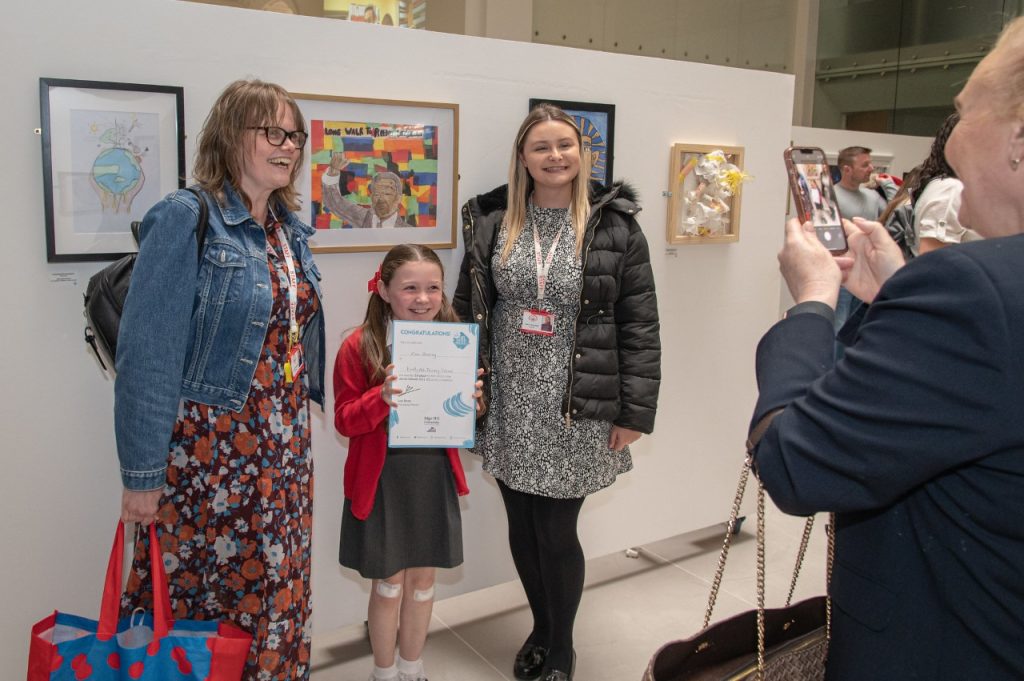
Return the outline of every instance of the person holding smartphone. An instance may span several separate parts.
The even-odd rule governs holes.
[[[798,516],[835,511],[835,557],[829,588],[832,604],[826,679],[1019,680],[1024,669],[1024,580],[1024,527],[1018,518],[1024,503],[1024,368],[1018,348],[1024,347],[1024,149],[1024,17],[1012,21],[955,100],[961,118],[945,146],[945,157],[964,185],[958,219],[986,239],[933,252],[904,265],[902,253],[883,225],[858,218],[846,222],[850,253],[834,258],[811,231],[796,220],[789,221],[779,263],[796,305],[764,335],[757,349],[756,372],[760,395],[750,425],[764,434],[754,452],[753,467],[779,509]],[[833,318],[841,282],[869,305],[859,326],[846,325],[852,341],[842,359],[833,359]]]

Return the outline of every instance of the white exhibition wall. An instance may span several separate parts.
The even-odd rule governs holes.
[[[755,343],[777,316],[779,283],[776,260],[787,196],[780,154],[791,138],[793,76],[641,57],[363,25],[167,0],[94,0],[88,3],[36,0],[8,6],[0,37],[7,104],[2,107],[8,162],[1,172],[7,215],[4,233],[7,265],[2,268],[5,375],[0,411],[6,443],[0,521],[4,615],[0,620],[0,666],[15,675],[24,662],[30,624],[54,608],[84,614],[97,613],[103,571],[121,498],[111,422],[112,384],[82,342],[81,293],[100,263],[46,264],[39,126],[39,77],[183,85],[189,166],[194,138],[212,101],[227,82],[248,75],[274,81],[295,92],[456,103],[460,104],[459,203],[504,181],[511,140],[532,96],[616,104],[615,171],[638,187],[659,292],[664,350],[662,392],[656,433],[634,446],[635,470],[585,503],[581,537],[589,556],[601,555],[722,521],[728,513],[755,391],[752,368]],[[741,240],[733,244],[667,247],[664,235],[669,149],[673,141],[744,146],[749,182],[743,187]],[[316,630],[321,633],[364,618],[367,586],[336,563],[345,441],[333,433],[331,418],[315,415],[316,506],[313,592]],[[463,453],[473,492],[463,503],[467,563],[440,577],[439,598],[513,579],[499,494],[473,455]],[[343,331],[360,322],[365,306],[365,284],[382,254],[320,254],[332,358]],[[441,253],[451,274],[457,270],[461,248]]]

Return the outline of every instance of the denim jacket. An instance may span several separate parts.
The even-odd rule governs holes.
[[[120,324],[115,365],[115,432],[123,486],[131,490],[153,490],[164,484],[170,440],[182,398],[239,412],[244,406],[267,331],[273,304],[264,227],[255,221],[233,187],[226,186],[223,205],[207,196],[210,209],[201,262],[196,251],[196,227],[199,205],[194,194],[183,190],[170,194],[148,211],[140,229],[140,248]],[[323,406],[324,360],[324,328],[322,308],[301,331],[310,398]],[[307,242],[314,230],[287,212],[283,223],[290,244],[318,298],[322,300],[320,277]]]

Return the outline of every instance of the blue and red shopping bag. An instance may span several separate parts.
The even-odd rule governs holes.
[[[99,621],[55,611],[32,628],[27,681],[187,681],[239,681],[250,648],[252,636],[231,624],[212,621],[174,621],[171,616],[167,581],[154,525],[149,526],[151,573],[153,584],[154,612],[118,620],[124,548],[124,526],[120,521],[108,565]]]

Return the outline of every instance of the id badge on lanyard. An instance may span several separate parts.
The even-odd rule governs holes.
[[[542,309],[532,308],[523,310],[520,331],[525,334],[545,336],[554,336],[555,313]],[[538,299],[543,307],[547,279],[561,235],[561,230],[556,234],[546,258],[542,259],[540,240],[536,225],[532,225],[533,231],[535,257],[537,268],[537,283]]]
[[[288,348],[284,366],[285,382],[291,384],[300,376],[304,366],[304,361],[301,344],[299,340],[299,329],[297,321],[297,297],[298,285],[296,272],[290,247],[280,222],[276,222],[275,227],[277,239],[281,249],[288,277],[289,319]],[[268,241],[267,246],[268,253],[275,254]]]

